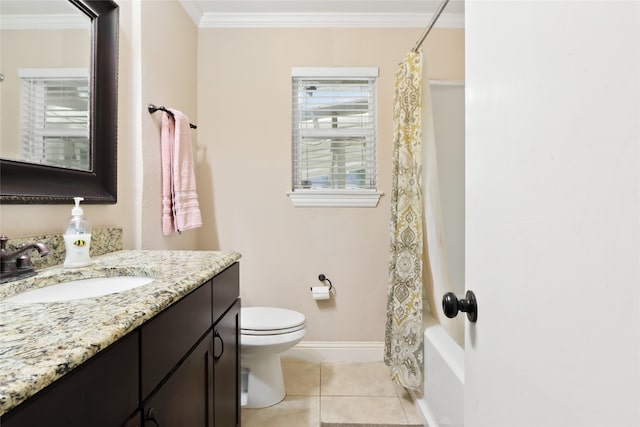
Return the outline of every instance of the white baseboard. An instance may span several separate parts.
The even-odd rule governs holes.
[[[281,355],[283,360],[293,360],[315,362],[376,362],[383,361],[384,353],[384,342],[341,342],[309,341],[303,341]]]

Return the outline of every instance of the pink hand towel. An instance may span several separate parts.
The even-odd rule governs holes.
[[[162,181],[162,226],[163,234],[167,235],[175,230],[174,221],[172,196],[173,192],[172,164],[175,129],[174,120],[168,113],[163,113],[162,119],[161,138]]]
[[[162,155],[162,224],[163,234],[167,235],[174,231],[181,232],[185,230],[201,227],[202,222],[196,188],[189,120],[182,112],[174,109],[168,109],[174,116],[163,112],[161,137]]]

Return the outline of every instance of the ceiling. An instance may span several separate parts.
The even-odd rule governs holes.
[[[425,26],[441,4],[441,0],[179,0],[199,27],[220,26],[347,26]],[[438,22],[438,26],[451,27],[464,27],[464,0],[450,0]]]

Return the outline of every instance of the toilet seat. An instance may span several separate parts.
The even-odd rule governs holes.
[[[305,328],[305,316],[295,311],[281,308],[267,307],[243,307],[241,310],[241,335],[280,335],[295,332]]]

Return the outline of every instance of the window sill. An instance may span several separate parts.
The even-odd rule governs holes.
[[[360,207],[371,208],[376,207],[380,198],[384,194],[373,190],[295,190],[295,191],[287,193],[291,200],[294,207]]]

